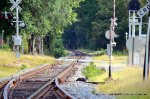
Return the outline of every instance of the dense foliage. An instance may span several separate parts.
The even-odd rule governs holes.
[[[43,49],[48,49],[52,54],[56,54],[56,56],[59,56],[63,55],[63,50],[64,50],[62,41],[61,36],[64,30],[64,28],[76,21],[77,21],[77,14],[73,9],[78,7],[81,0],[24,0],[20,5],[22,8],[22,10],[19,15],[20,20],[23,20],[27,25],[28,26],[24,29],[21,29],[20,32],[23,38],[23,46],[25,50],[26,53],[39,54],[44,54]],[[0,23],[5,23],[2,27],[1,25],[0,31],[5,29],[5,33],[12,35],[9,37],[11,40],[11,36],[15,34],[15,24],[13,27],[14,30],[11,29],[11,32],[6,32],[10,29],[6,24],[9,22],[4,22],[4,20],[1,20]],[[12,5],[7,0],[3,0],[0,4],[2,8],[0,10],[1,13],[5,11],[11,12],[9,10]],[[15,9],[13,13],[15,17]],[[49,40],[47,41],[45,43],[45,40]],[[60,45],[59,47],[57,46]],[[59,37],[59,41],[58,39]]]
[[[22,48],[23,48],[25,53],[40,54],[44,54],[44,50],[58,57],[59,56],[64,55],[64,51],[63,43],[66,48],[71,49],[85,48],[88,49],[100,50],[102,47],[104,50],[109,42],[105,37],[105,32],[110,29],[110,19],[113,15],[113,0],[108,1],[106,0],[23,0],[21,4],[22,10],[19,14],[20,20],[25,22],[28,26],[24,29],[20,29],[20,34],[23,38],[23,44]],[[116,50],[125,50],[125,32],[128,32],[128,4],[130,0],[116,0],[116,16],[118,19],[117,21],[118,25],[115,30],[116,34],[120,36],[114,40],[118,43],[117,44]],[[0,20],[0,32],[5,29],[4,37],[5,43],[9,44],[12,49],[13,43],[11,37],[13,35],[15,35],[15,23],[13,23],[13,27],[9,22],[13,20]],[[0,0],[0,11],[1,13],[6,11],[10,13],[10,7],[13,5],[7,0]],[[142,5],[141,7],[146,4],[146,0],[139,0]],[[15,17],[15,9],[12,13],[13,13]],[[143,19],[146,20],[146,17]]]
[[[113,0],[108,1],[106,0],[86,0],[80,3],[80,7],[75,10],[78,14],[78,19],[80,19],[68,28],[64,35],[65,41],[64,40],[66,48],[75,48],[73,49],[80,48],[92,49],[96,50],[98,49],[105,48],[106,50],[107,45],[109,42],[109,40],[105,38],[105,32],[110,29],[111,18],[113,17]],[[117,45],[115,48],[117,50],[124,50],[126,46],[125,45],[125,32],[128,32],[128,4],[130,0],[116,0],[116,16],[118,20],[117,21],[118,26],[115,29],[115,33],[120,36],[117,38],[115,38],[115,43],[116,41]],[[141,7],[146,4],[146,0],[139,0],[141,4]]]

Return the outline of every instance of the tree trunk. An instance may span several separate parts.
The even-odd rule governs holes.
[[[32,49],[31,51],[33,55],[34,55],[36,51],[35,48],[35,35],[33,33],[31,36],[31,45],[32,43],[31,47],[32,46],[31,50]]]
[[[38,39],[38,47],[39,55],[43,54],[42,53],[41,48],[41,36],[39,36]]]
[[[42,38],[41,36],[38,36],[36,40],[36,46],[37,52],[40,56],[41,55],[43,54],[42,49],[42,41],[43,43]]]
[[[28,39],[27,43],[28,41],[28,53],[31,53],[32,52],[32,48],[31,44],[32,46],[31,39]]]
[[[50,41],[51,43],[50,38],[50,36],[48,36],[47,39],[46,43],[47,42],[49,53],[51,50]]]
[[[41,37],[41,54],[44,55],[43,47],[44,45],[43,41],[43,37]]]

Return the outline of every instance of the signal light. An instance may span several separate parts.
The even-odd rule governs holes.
[[[19,25],[19,27],[24,28],[26,27],[26,24],[23,22],[22,21]]]
[[[136,11],[140,9],[140,4],[138,0],[131,0],[128,5],[128,9],[131,10]]]
[[[4,13],[0,13],[0,19],[13,19],[14,15],[12,13],[8,13],[6,12]]]
[[[0,19],[4,19],[5,18],[5,14],[0,14]]]
[[[13,17],[14,17],[12,13],[8,13],[7,15],[8,19],[13,19]]]

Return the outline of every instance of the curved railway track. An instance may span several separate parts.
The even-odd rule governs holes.
[[[8,80],[5,80],[1,82],[0,83],[0,99],[3,99],[3,94],[4,88],[6,85],[10,80],[11,79],[6,79]]]
[[[82,56],[80,55],[79,57],[77,56],[75,61],[73,62],[65,62],[57,64],[46,66],[38,69],[31,72],[26,73],[9,81],[9,83],[5,82],[0,88],[1,90],[1,96],[2,96],[3,87],[4,89],[3,96],[4,97],[0,97],[0,98],[7,99],[71,99],[75,98],[73,97],[66,92],[62,89],[59,87],[59,83],[61,83],[65,81],[66,79],[71,73],[74,69],[75,65],[77,65],[78,61]],[[4,84],[5,86],[6,85],[5,88],[4,88]],[[7,83],[7,85],[5,84]]]

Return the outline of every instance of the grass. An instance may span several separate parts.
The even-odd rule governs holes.
[[[86,49],[80,48],[82,49],[77,49],[80,50],[82,52],[89,53],[93,53],[94,51]]]
[[[47,56],[29,55],[21,55],[21,58],[17,58],[15,57],[15,53],[10,51],[6,51],[0,50],[0,78],[2,78],[10,76],[20,71],[21,70],[27,69],[30,68],[34,68],[43,64],[51,64],[55,62],[55,59],[51,57]]]
[[[93,56],[104,55],[106,51],[103,49],[95,51],[94,50],[82,49],[77,49],[80,50],[82,52],[86,53]]]
[[[119,66],[125,65],[126,67],[125,67],[121,70],[113,72],[112,71],[112,76],[113,80],[110,80],[106,81],[106,80],[108,77],[108,72],[102,74],[94,77],[91,79],[90,80],[94,82],[105,82],[105,84],[101,84],[96,88],[97,92],[113,95],[112,94],[123,94],[121,95],[114,95],[117,99],[150,99],[150,80],[146,81],[143,81],[142,77],[143,73],[143,68],[138,66],[130,66],[126,66],[127,61],[127,56],[113,55],[112,62],[112,66],[117,65],[115,64],[120,64]],[[92,58],[95,60],[99,60],[102,62],[95,62],[96,66],[97,65],[103,66],[103,64],[109,64],[109,57],[105,55],[101,55],[103,56],[97,56]]]
[[[140,67],[130,66],[128,67],[127,67],[122,70],[117,72],[113,72],[112,75],[112,76],[114,80],[108,82],[102,85],[99,85],[97,88],[98,92],[102,92],[107,94],[111,94],[120,93],[124,95],[117,95],[117,99],[150,99],[150,80],[144,82],[142,78],[142,68]],[[96,76],[98,77],[94,80],[99,81],[103,79],[104,81],[107,77],[107,74],[105,72],[105,74],[98,76]],[[129,94],[127,95],[124,94]],[[139,95],[140,94],[142,95]],[[144,95],[145,94],[147,95]]]
[[[127,56],[119,56],[116,55],[112,56],[112,63],[113,65],[118,64],[127,64]],[[98,65],[109,64],[109,56],[105,55],[100,55],[102,56],[97,56],[93,57],[93,60],[98,60],[102,62],[95,62],[94,64]]]

